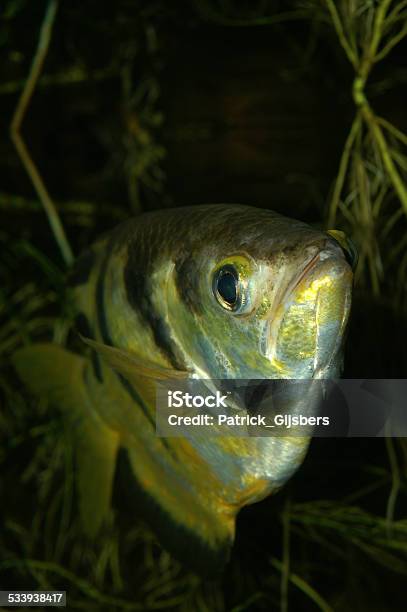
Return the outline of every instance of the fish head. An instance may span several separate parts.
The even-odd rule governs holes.
[[[269,211],[250,209],[228,211],[228,218],[219,213],[222,219],[216,224],[216,206],[213,215],[208,221],[207,240],[192,241],[181,262],[176,263],[176,288],[169,296],[169,315],[172,327],[186,358],[198,377],[249,379],[276,379],[325,378],[336,376],[340,370],[342,348],[351,303],[352,281],[351,250],[342,231],[327,233]]]

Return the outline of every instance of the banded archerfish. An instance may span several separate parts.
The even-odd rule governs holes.
[[[13,359],[20,376],[32,392],[44,395],[75,416],[77,475],[80,511],[86,533],[97,533],[110,507],[114,477],[119,450],[128,467],[128,477],[139,490],[140,507],[166,547],[182,560],[216,570],[226,562],[234,537],[236,515],[241,507],[259,500],[279,489],[302,463],[310,439],[301,437],[208,437],[162,438],[155,434],[155,381],[195,377],[215,379],[312,379],[336,377],[340,374],[344,335],[350,307],[352,278],[351,250],[343,233],[334,231],[326,233],[273,212],[240,205],[207,205],[146,213],[117,227],[108,235],[100,239],[79,258],[71,274],[70,283],[77,312],[77,329],[90,348],[85,357],[52,344],[35,345],[19,350]]]

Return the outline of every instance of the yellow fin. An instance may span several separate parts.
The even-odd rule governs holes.
[[[96,535],[109,511],[117,453],[119,444],[119,435],[104,424],[94,410],[84,382],[84,375],[87,362],[84,358],[53,344],[35,344],[16,351],[11,359],[20,378],[31,393],[47,398],[51,403],[58,405],[69,418],[74,444],[77,470],[76,479],[79,496],[79,505],[81,518],[85,532],[91,537]]]
[[[154,379],[184,379],[189,377],[191,372],[164,367],[139,357],[135,352],[128,351],[100,343],[88,338],[81,336],[82,340],[100,354],[107,364],[130,380],[133,376],[140,377],[144,377]]]
[[[162,545],[180,561],[198,573],[208,577],[218,575],[229,558],[234,537],[236,508],[217,503],[212,499],[197,496],[192,489],[185,488],[177,479],[171,480],[158,463],[154,464],[154,459],[146,453],[143,447],[127,446],[124,439],[124,445],[120,450],[118,462],[119,482],[123,488],[121,495],[127,506],[144,515],[146,521],[158,536]]]
[[[82,380],[85,359],[51,343],[35,344],[17,350],[12,357],[12,362],[20,378],[31,393],[37,395],[44,396],[51,401],[65,407],[75,404],[77,383]]]
[[[80,514],[85,531],[93,538],[97,534],[110,509],[117,454],[120,440],[118,434],[106,426],[93,411],[91,417],[84,419],[81,425],[81,434],[78,438],[76,447],[78,467],[77,481],[78,485],[80,506]]]

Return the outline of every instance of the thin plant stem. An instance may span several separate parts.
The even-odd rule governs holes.
[[[381,51],[376,54],[375,60],[376,62],[380,61],[385,58],[388,54],[407,34],[407,24],[405,24],[403,28],[394,36],[390,40],[383,48]]]
[[[371,42],[368,52],[366,56],[370,62],[369,70],[370,70],[372,63],[377,60],[377,50],[381,40],[383,34],[383,30],[387,12],[392,0],[381,0],[376,12],[375,20]]]
[[[355,69],[357,69],[358,63],[358,58],[356,54],[350,45],[348,40],[344,31],[343,24],[333,0],[326,0],[327,7],[331,15],[332,20],[340,42],[349,60]]]
[[[398,208],[394,214],[389,218],[383,228],[381,236],[382,236],[382,239],[386,238],[397,222],[403,215],[403,210],[399,208]]]
[[[404,10],[407,6],[407,0],[402,0],[404,1],[398,2],[398,3],[390,14],[387,16],[386,21],[389,25],[393,22],[399,17],[399,13]]]
[[[362,113],[380,152],[384,165],[406,215],[407,215],[407,190],[394,164],[382,130],[369,106],[365,105],[362,109]]]
[[[381,117],[376,117],[376,119],[377,123],[383,127],[394,136],[404,144],[407,146],[407,135],[405,134],[400,130],[388,121],[385,119]]]
[[[32,182],[38,196],[43,205],[53,232],[65,262],[68,266],[72,264],[74,258],[63,227],[51,197],[21,135],[21,126],[29,105],[44,63],[48,50],[58,5],[58,0],[50,0],[48,4],[40,32],[38,45],[25,86],[18,101],[10,126],[10,135],[20,158]]]
[[[334,190],[329,209],[328,224],[332,228],[335,222],[336,214],[339,203],[340,197],[346,177],[350,157],[355,138],[360,129],[361,121],[361,117],[359,113],[357,113],[354,119],[348,136],[346,140],[340,163]]]
[[[332,607],[326,602],[318,592],[314,589],[303,579],[294,573],[290,572],[289,577],[290,581],[306,595],[315,603],[322,612],[334,612]],[[271,565],[280,571],[283,571],[283,565],[277,558],[271,558]]]

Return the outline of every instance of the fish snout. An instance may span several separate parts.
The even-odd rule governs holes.
[[[350,310],[352,283],[352,270],[339,246],[329,242],[326,246],[314,255],[292,281],[287,290],[281,305],[279,320],[270,323],[272,327],[276,325],[277,329],[273,328],[274,359],[284,366],[284,370],[289,373],[289,378],[308,378],[318,376],[332,361],[340,349]]]

